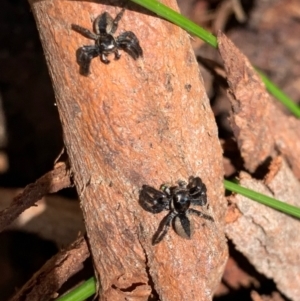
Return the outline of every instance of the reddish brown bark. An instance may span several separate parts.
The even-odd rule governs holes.
[[[98,59],[92,60],[90,76],[84,77],[79,74],[75,56],[76,49],[83,45],[90,45],[92,41],[71,30],[72,23],[91,29],[93,20],[103,11],[108,11],[113,17],[121,8],[89,2],[67,1],[30,1],[35,15],[54,87],[64,134],[64,139],[74,177],[75,184],[80,195],[91,251],[102,290],[99,295],[100,300],[148,300],[150,294],[164,300],[210,300],[222,274],[227,255],[226,245],[222,229],[225,210],[222,180],[222,155],[212,112],[200,78],[197,64],[186,33],[177,27],[136,7],[135,10],[127,9],[116,33],[128,30],[135,32],[139,39],[144,52],[144,58],[135,61],[124,52],[119,62],[113,60],[107,66]],[[138,203],[139,191],[144,183],[158,188],[162,183],[169,182],[175,184],[178,179],[187,180],[190,175],[199,175],[207,186],[211,212],[216,220],[213,224],[200,219],[195,219],[196,230],[192,240],[185,240],[176,235],[172,229],[161,243],[156,246],[151,245],[152,237],[165,213],[154,215],[143,210]],[[175,1],[169,0],[164,3],[175,8]]]

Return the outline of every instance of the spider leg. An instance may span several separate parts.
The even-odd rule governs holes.
[[[114,53],[115,53],[115,60],[116,60],[120,59],[121,55],[122,54],[120,54],[118,49],[116,49]]]
[[[140,193],[139,200],[140,205],[147,211],[153,213],[158,213],[163,211],[164,210],[169,210],[169,204],[170,202],[166,194],[165,194],[161,191],[157,190],[152,187],[144,184]]]
[[[201,206],[203,206],[207,204],[207,195],[205,194],[206,195],[201,195],[196,198],[192,198],[191,196],[190,202],[191,200],[191,204]]]
[[[192,177],[189,179],[189,183],[187,187],[189,190],[189,194],[191,198],[191,203],[195,205],[204,206],[207,202],[207,193],[206,195],[207,190],[205,185],[199,177]]]
[[[157,231],[153,237],[152,242],[153,245],[158,244],[164,237],[169,229],[170,227],[172,219],[178,214],[173,211],[171,211],[165,216],[161,222]]]
[[[185,181],[181,180],[178,181],[178,186],[181,188],[185,188],[187,184]]]
[[[116,41],[118,45],[118,47],[127,52],[133,59],[137,59],[138,57],[143,56],[143,51],[139,44],[139,41],[134,33],[130,31],[126,31],[118,36],[116,39]]]
[[[212,217],[197,210],[190,208],[189,210],[188,208],[188,213],[196,215],[208,220],[213,221],[214,221],[213,217]]]
[[[99,55],[99,52],[97,47],[94,46],[96,45],[87,45],[89,46],[84,46],[78,49],[76,53],[77,61],[80,66],[80,74],[84,75],[88,75],[89,74],[90,64],[92,59]]]
[[[109,64],[111,62],[107,59],[107,55],[105,53],[101,53],[101,61],[106,64]]]
[[[73,30],[81,34],[87,38],[94,40],[97,40],[98,39],[98,35],[97,35],[89,30],[78,25],[74,24],[72,24],[71,27]]]
[[[122,18],[125,11],[125,8],[122,8],[122,9],[117,15],[113,21],[113,23],[112,27],[110,31],[111,34],[114,34],[116,31],[118,27],[118,23],[121,19]]]

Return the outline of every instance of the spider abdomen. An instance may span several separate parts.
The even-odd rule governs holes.
[[[194,224],[186,215],[182,216],[179,215],[175,217],[173,221],[173,226],[176,233],[181,237],[187,239],[191,239],[192,235],[193,237],[194,229]]]

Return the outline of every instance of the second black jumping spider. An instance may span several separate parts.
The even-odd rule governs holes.
[[[80,33],[84,36],[95,41],[94,45],[81,46],[77,51],[77,61],[80,66],[80,73],[84,75],[88,75],[91,61],[94,57],[100,56],[102,62],[107,64],[110,62],[106,57],[113,52],[117,61],[120,57],[119,49],[126,51],[134,60],[143,55],[143,51],[139,44],[139,41],[134,33],[130,31],[126,31],[122,33],[117,37],[112,36],[118,28],[118,24],[124,13],[125,9],[123,8],[114,19],[106,12],[103,13],[96,18],[93,25],[94,27],[94,32],[93,32],[78,25],[72,24],[72,29]]]
[[[161,190],[157,190],[151,186],[143,185],[140,195],[140,199],[139,200],[142,207],[146,210],[152,213],[159,213],[166,209],[169,213],[163,218],[158,229],[153,238],[152,243],[155,244],[159,243],[165,236],[172,222],[173,222],[173,226],[177,234],[184,238],[191,239],[193,227],[188,217],[191,214],[199,216],[210,221],[214,221],[212,217],[190,207],[191,205],[202,206],[207,204],[206,186],[199,177],[190,177],[188,185],[182,181],[178,181],[178,186],[174,186],[170,187],[162,184]]]

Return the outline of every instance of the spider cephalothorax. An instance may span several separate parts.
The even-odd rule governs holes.
[[[116,31],[118,27],[118,23],[124,14],[124,9],[122,9],[113,20],[109,13],[105,12],[97,17],[94,22],[94,32],[93,32],[78,25],[72,24],[72,29],[80,33],[84,36],[95,41],[94,45],[83,46],[77,50],[77,60],[81,68],[80,73],[88,76],[91,60],[99,55],[102,61],[107,64],[110,62],[106,57],[113,52],[116,60],[120,58],[119,48],[125,51],[132,57],[136,59],[144,54],[139,44],[139,41],[134,33],[130,31],[125,31],[115,38],[113,35]]]
[[[199,216],[208,220],[213,221],[212,217],[190,207],[191,205],[202,206],[207,204],[206,186],[199,177],[190,177],[188,185],[182,181],[178,181],[178,186],[172,186],[162,185],[161,190],[157,190],[151,186],[143,185],[140,195],[140,203],[144,209],[152,213],[158,213],[166,210],[170,212],[163,218],[157,231],[153,238],[153,244],[156,244],[160,242],[166,234],[172,222],[175,230],[181,237],[190,239],[192,235],[192,230],[193,228],[191,222],[188,217],[188,215],[193,214]]]

